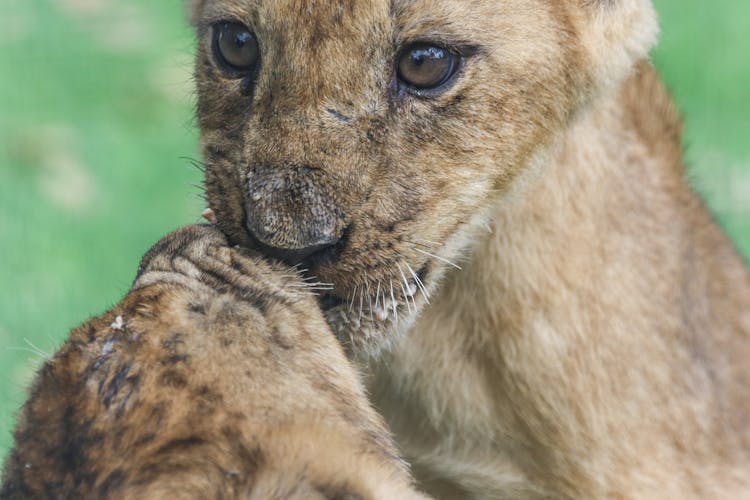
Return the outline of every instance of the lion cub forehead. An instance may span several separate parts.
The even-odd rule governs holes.
[[[230,17],[253,24],[260,23],[276,23],[278,28],[291,27],[297,24],[320,27],[345,22],[351,24],[360,24],[380,21],[390,18],[391,0],[231,0],[193,0],[193,4],[188,6],[199,22],[206,19],[211,20]]]
[[[394,31],[395,40],[436,35],[457,36],[464,37],[472,32],[490,29],[489,23],[493,19],[513,17],[513,13],[525,10],[540,2],[537,0],[188,0],[188,8],[196,24],[204,24],[227,19],[235,19],[257,28],[262,27],[273,30],[321,29],[332,28],[331,36],[335,36],[334,29],[345,27],[371,28],[376,25],[381,29],[386,26]]]

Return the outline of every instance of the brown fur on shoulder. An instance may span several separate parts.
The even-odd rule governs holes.
[[[132,291],[114,309],[74,330],[66,343],[42,368],[20,417],[14,447],[5,465],[1,498],[168,498],[319,499],[424,498],[411,490],[409,475],[379,417],[370,408],[355,370],[350,365],[295,271],[266,263],[227,246],[224,237],[213,228],[192,225],[165,238],[146,255]]]

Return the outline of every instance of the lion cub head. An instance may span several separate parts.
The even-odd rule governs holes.
[[[655,38],[656,24],[650,0],[192,0],[190,9],[200,39],[197,58],[198,116],[206,167],[206,195],[222,229],[237,244],[258,248],[270,256],[301,266],[332,290],[320,300],[331,325],[349,346],[376,348],[409,325],[449,266],[457,266],[483,223],[483,213],[518,177],[533,156],[566,127],[573,115],[597,93],[623,79],[634,62],[644,56]]]

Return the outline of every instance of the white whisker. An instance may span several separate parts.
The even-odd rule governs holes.
[[[334,288],[334,286],[332,283],[320,282],[315,282],[313,283],[307,283],[307,286],[311,286],[324,287]]]
[[[409,296],[407,293],[407,289],[409,289],[409,284],[407,279],[400,265],[397,262],[397,266],[401,275],[403,282],[402,289],[404,298],[410,313],[412,310],[411,306],[409,302]],[[416,303],[414,303],[415,309],[416,311]],[[413,296],[411,300],[414,300]]]
[[[410,272],[414,278],[416,283],[420,289],[421,289],[427,303],[429,304],[430,303],[429,298],[429,294],[426,289],[426,288],[423,283],[419,277],[410,266],[409,264],[405,262],[405,264],[407,268]]]
[[[369,313],[371,322],[374,322],[373,315],[373,309],[372,298],[371,294],[370,289],[369,279],[366,272],[364,272],[365,282],[365,288],[367,296],[369,308]]]
[[[319,284],[315,283],[287,283],[284,287],[297,288],[302,288],[311,290],[315,289],[316,290],[334,290],[333,285],[323,283]]]
[[[463,269],[458,265],[445,258],[439,256],[425,251],[418,248],[414,248],[415,250],[428,256],[432,257],[445,263],[459,270]]]
[[[365,297],[363,293],[361,292],[365,289],[363,287],[359,289],[359,316],[358,320],[361,324],[362,322],[362,306],[364,305]]]
[[[357,288],[358,288],[356,284],[352,292],[351,293],[351,300],[349,304],[348,313],[351,313],[353,307],[354,301],[356,297]]]
[[[410,302],[406,293],[406,289],[404,286],[403,282],[399,282],[400,286],[402,289],[402,294],[406,303],[408,311],[410,312],[412,311]]]
[[[374,322],[372,298],[368,290],[369,313],[369,317],[371,322]]]
[[[292,275],[282,274],[283,275],[279,275],[279,277],[284,279],[291,280],[297,280],[301,279],[300,276],[296,275]]]
[[[391,279],[390,281],[390,295],[392,303],[392,310],[394,318],[394,321],[398,322],[397,304],[394,293],[393,285],[393,281]]]
[[[415,240],[416,240],[433,245],[434,246],[438,247],[442,246],[441,244],[433,241],[420,238],[415,238]]]
[[[39,348],[31,342],[28,338],[24,338],[24,342],[37,352],[37,353],[45,358],[47,358],[51,357],[51,354],[46,352]]]
[[[12,351],[27,352],[35,355],[44,360],[48,359],[45,353],[39,352],[34,349],[26,347],[4,347],[3,349],[8,351]]]

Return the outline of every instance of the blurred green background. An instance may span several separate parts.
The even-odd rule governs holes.
[[[55,351],[70,328],[115,304],[128,289],[141,255],[162,235],[180,225],[197,221],[203,206],[197,186],[201,176],[188,159],[196,157],[196,134],[192,117],[191,54],[194,40],[184,20],[181,0],[2,0],[0,19],[0,458],[4,457],[11,442],[13,415],[23,400],[31,375],[44,357]],[[750,3],[736,0],[656,0],[662,21],[662,38],[654,58],[687,119],[686,147],[691,178],[746,256],[750,253]]]

